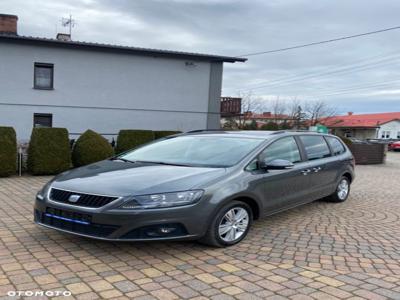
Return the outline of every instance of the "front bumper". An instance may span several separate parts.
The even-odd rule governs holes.
[[[70,205],[65,205],[52,201],[36,199],[34,207],[34,220],[36,224],[49,228],[81,236],[103,240],[116,241],[137,241],[160,240],[192,240],[197,239],[203,236],[208,228],[206,214],[205,205],[200,202],[193,205],[172,208],[141,210],[143,211],[99,210],[93,211],[80,207],[74,207]]]

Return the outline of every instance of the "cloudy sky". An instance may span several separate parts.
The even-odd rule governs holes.
[[[66,1],[48,0],[35,1],[23,0],[1,0],[0,12],[19,15],[19,34],[53,38],[57,32],[65,31],[60,22],[61,18],[71,13],[77,24],[73,31],[73,39],[88,41],[236,56],[256,52],[269,50],[399,26],[400,0],[318,0],[262,0],[258,1],[204,0],[70,0]],[[262,99],[290,99],[310,100],[321,99],[337,107],[340,112],[352,111],[356,113],[373,112],[400,111],[400,29],[375,35],[295,50],[255,56],[249,56],[247,63],[226,64],[224,70],[223,96],[232,96],[250,92],[256,97]]]

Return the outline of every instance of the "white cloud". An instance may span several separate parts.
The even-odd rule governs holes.
[[[327,1],[297,0],[293,1],[277,0],[232,1],[228,0],[94,0],[40,0],[1,0],[0,12],[19,15],[19,33],[23,35],[54,37],[57,31],[66,30],[61,27],[60,20],[71,13],[78,24],[73,30],[73,39],[127,45],[229,55],[235,55],[284,47],[364,32],[398,25],[398,14],[400,2],[396,0],[369,1],[357,0],[349,1],[345,0]],[[345,109],[351,107],[353,111],[375,110],[385,102],[384,111],[400,110],[400,101],[392,101],[399,96],[400,84],[382,87],[373,87],[374,83],[390,81],[399,77],[400,56],[361,70],[352,69],[348,72],[307,78],[306,74],[318,74],[343,66],[350,66],[360,59],[376,56],[397,52],[400,46],[399,32],[394,31],[377,35],[279,53],[249,57],[248,63],[225,64],[223,95],[236,95],[238,91],[248,90],[259,85],[266,85],[253,91],[260,97],[312,97],[321,92],[328,94],[356,86],[371,85],[369,89],[355,91],[351,94],[339,94],[326,97],[327,101],[338,105]],[[290,81],[294,78],[304,78],[300,80]]]

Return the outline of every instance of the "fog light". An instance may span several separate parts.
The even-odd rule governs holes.
[[[148,230],[147,230],[146,234],[149,236],[154,237],[160,237],[165,236],[170,234],[176,230],[176,227],[167,226],[163,226],[163,227],[154,228],[154,227]]]
[[[159,229],[160,233],[164,234],[168,234],[174,231],[176,228],[172,227],[162,227]]]

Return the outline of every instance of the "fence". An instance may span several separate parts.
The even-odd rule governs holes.
[[[356,164],[380,164],[385,163],[387,150],[387,144],[350,144],[349,147],[355,158]]]

